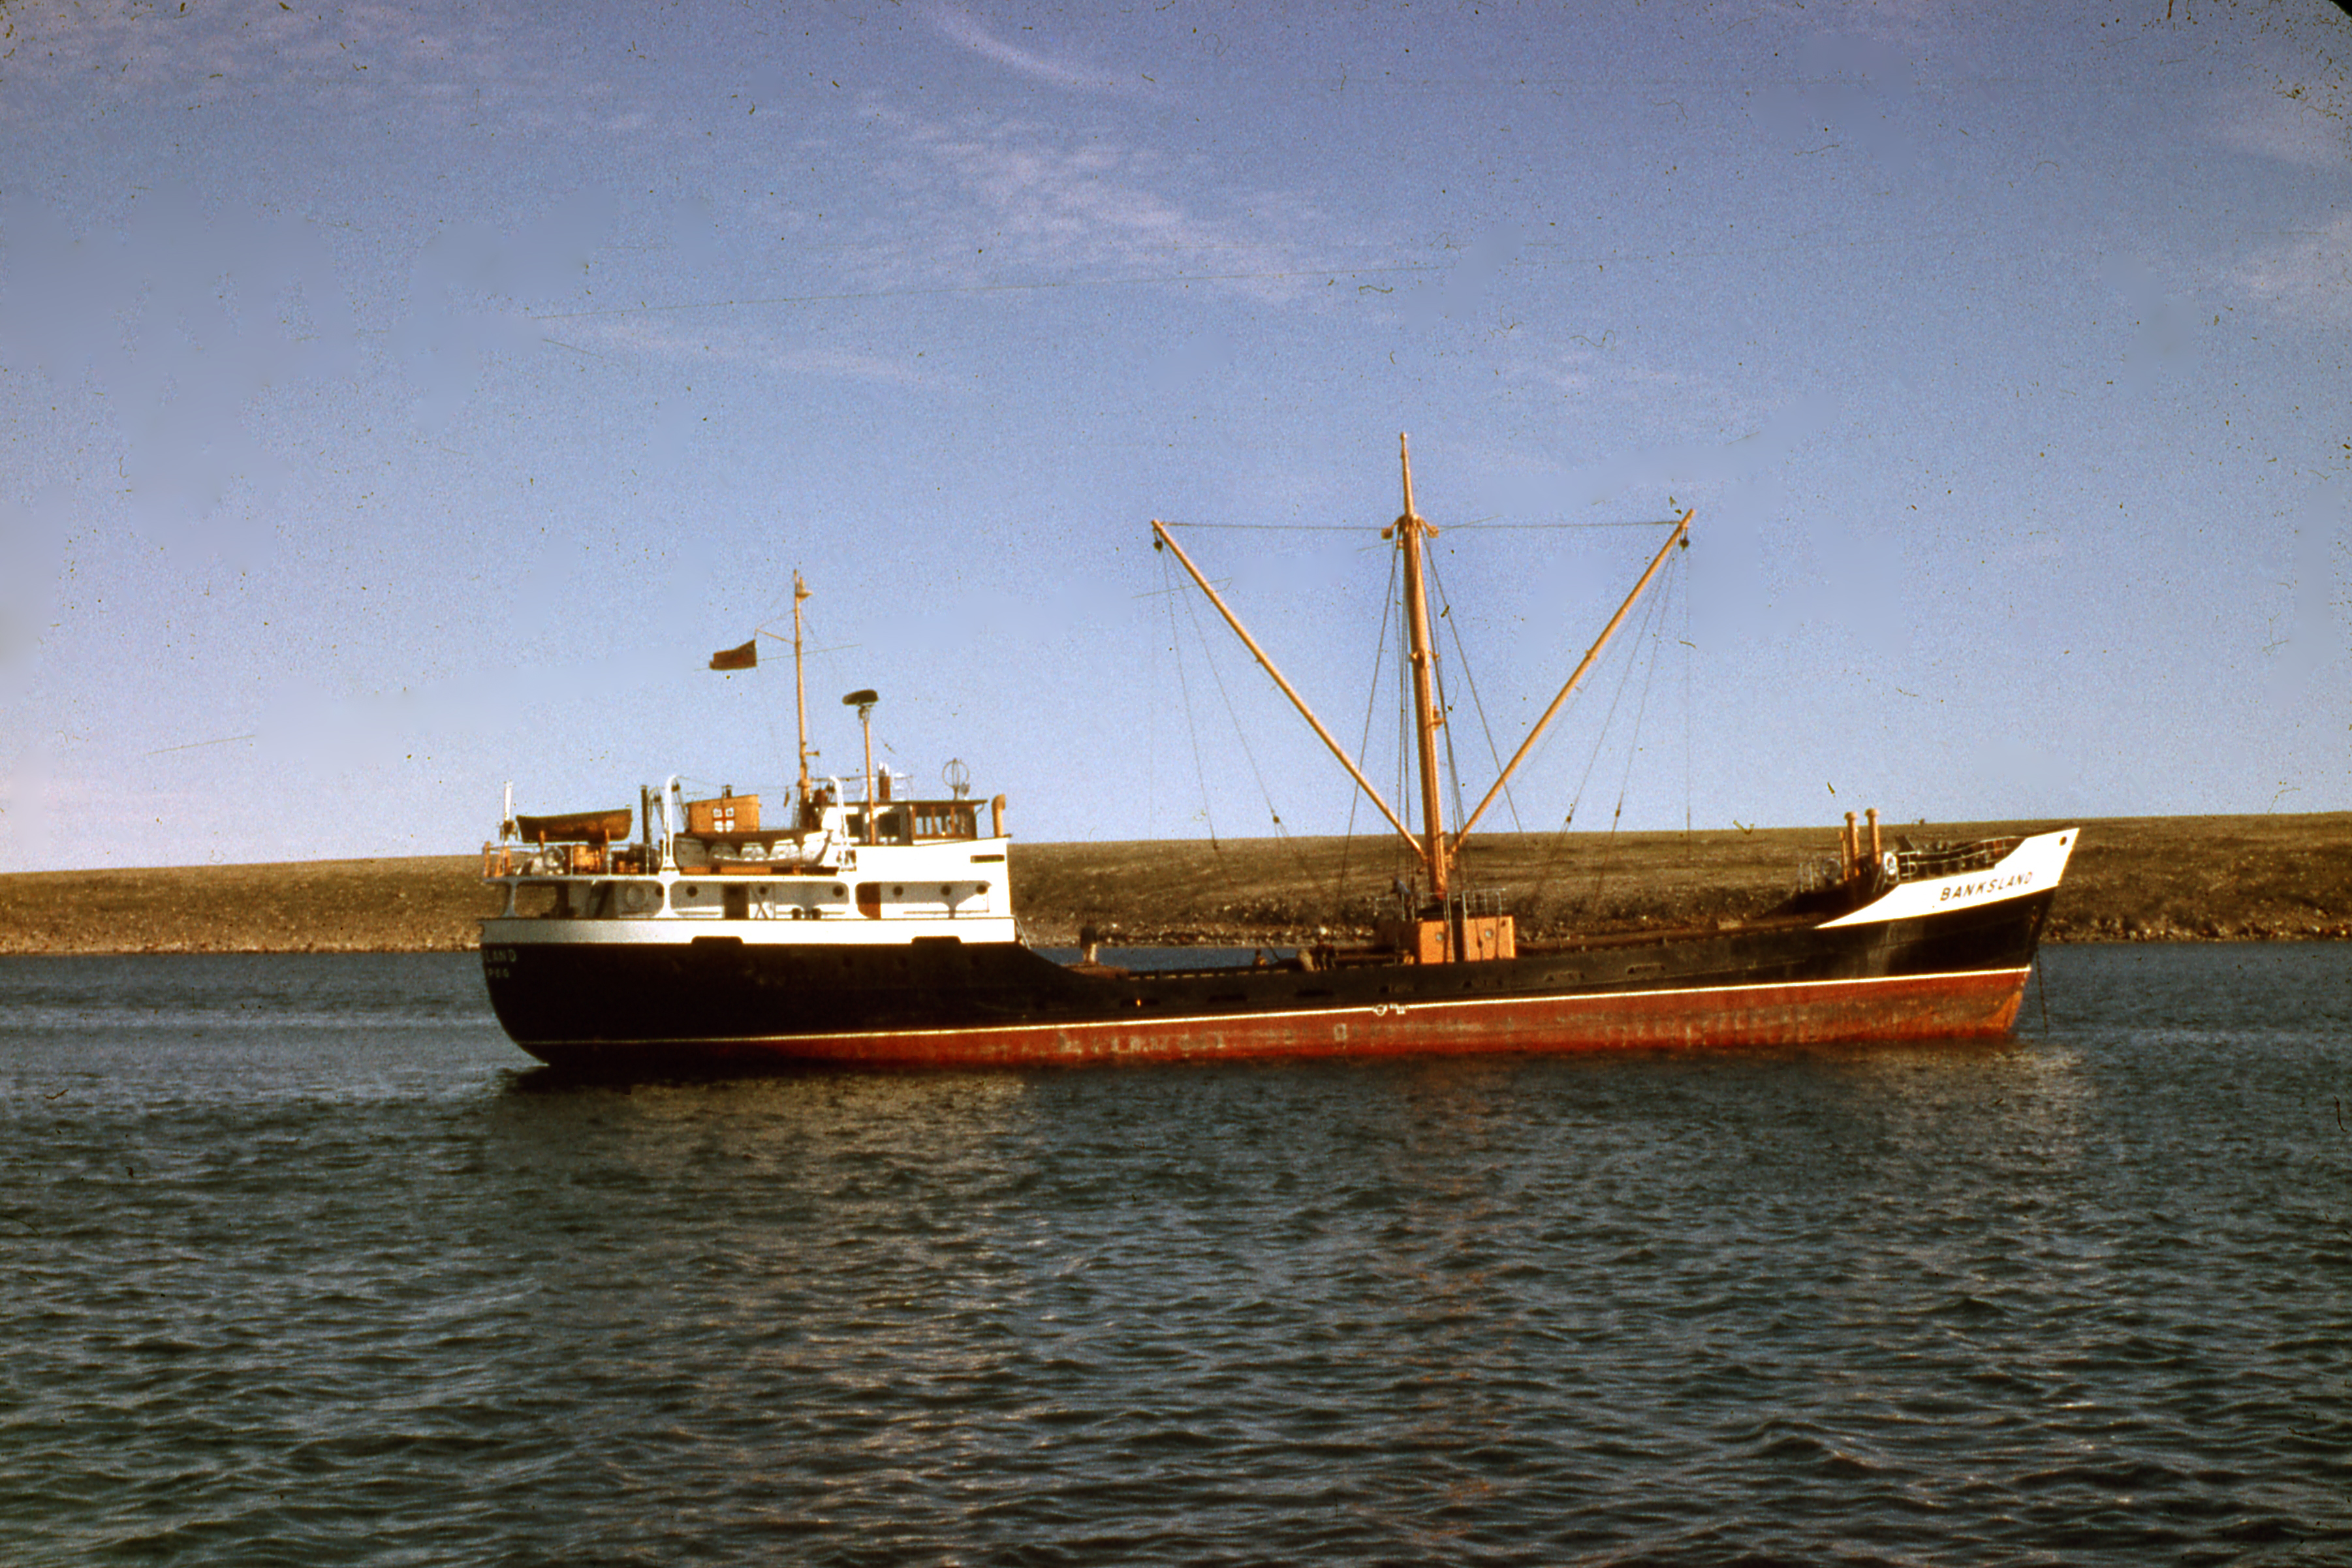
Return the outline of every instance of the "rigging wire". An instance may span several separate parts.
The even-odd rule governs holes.
[[[1161,519],[1162,527],[1203,531],[1214,531],[1363,533],[1367,531],[1362,524],[1327,525],[1322,524],[1244,523],[1220,522],[1182,522]]]
[[[1660,592],[1644,606],[1641,624],[1621,660],[1615,689],[1566,814],[1535,880],[1536,893],[1549,886],[1574,820],[1631,684],[1635,663],[1640,663],[1643,675],[1608,837],[1588,903],[1596,905],[1604,889],[1656,671],[1656,658],[1675,583],[1674,569],[1683,564],[1679,558],[1672,561]],[[1297,862],[1304,882],[1314,880],[1303,847],[1284,824],[1199,618],[1198,608],[1187,595],[1186,613],[1275,828]],[[1240,890],[1222,857],[1223,847],[1213,821],[1213,804],[1206,780],[1204,755],[1191,702],[1181,632],[1173,602],[1180,585],[1162,559],[1163,595],[1170,600],[1171,643],[1203,806],[1202,816],[1227,885]],[[1410,651],[1406,638],[1398,641],[1397,737],[1394,787],[1400,799],[1405,799],[1417,750],[1412,740]],[[1391,551],[1390,585],[1383,596],[1383,615],[1356,762],[1360,770],[1368,757],[1370,725],[1378,709],[1381,666],[1385,662],[1389,625],[1398,607],[1397,584],[1402,553]],[[1431,676],[1447,732],[1445,763],[1455,822],[1463,820],[1465,804],[1446,699],[1443,666],[1433,656]],[[1679,640],[1684,648],[1685,841],[1692,830],[1694,788],[1693,761],[1692,645],[1687,636]],[[1344,907],[1357,823],[1365,792],[1360,785],[1351,791],[1339,867],[1331,889],[1334,907]],[[1499,752],[1457,622],[1450,627],[1465,679],[1496,770],[1502,770]],[[1193,523],[1166,526],[1264,531],[1360,531],[1351,526]],[[1463,523],[1454,526],[1485,529],[1672,527],[1671,521],[1532,524]],[[1451,607],[1434,559],[1426,556],[1430,581],[1441,606],[1439,619],[1452,622]],[[1503,795],[1517,831],[1527,831],[1507,785]],[[1685,633],[1689,630],[1690,608],[1686,593],[1682,606]],[[1391,845],[1402,861],[1402,847]]]
[[[1643,670],[1643,680],[1630,734],[1625,744],[1625,764],[1621,776],[1621,784],[1589,906],[1597,912],[1604,882],[1617,847],[1617,834],[1633,768],[1640,751],[1639,741],[1656,667],[1656,644],[1665,600],[1664,595],[1647,609],[1636,645],[1645,638],[1649,643],[1648,657],[1628,661],[1628,673],[1636,661]]]
[[[1163,580],[1163,598],[1168,606],[1171,624],[1171,647],[1179,674],[1180,700],[1183,706],[1202,799],[1202,819],[1209,830],[1213,863],[1228,893],[1237,899],[1244,896],[1242,887],[1226,858],[1214,825],[1213,799],[1206,781],[1205,767],[1195,712],[1190,700],[1181,623],[1177,619],[1176,604],[1182,596],[1204,659],[1208,660],[1213,677],[1216,674],[1213,653],[1205,637],[1201,636],[1196,607],[1174,580],[1174,569],[1164,553],[1158,552]],[[1245,736],[1242,737],[1245,754],[1248,748]]]
[[[771,600],[755,623],[755,632],[765,632],[768,623],[788,615],[791,607],[793,589],[788,586]]]
[[[1446,698],[1443,662],[1438,656],[1439,649],[1433,646],[1430,649],[1432,683],[1434,689],[1438,721],[1444,733],[1447,787],[1451,795],[1452,820],[1458,826],[1466,816],[1454,738],[1454,728]],[[1432,586],[1436,586],[1435,574],[1429,559],[1424,556],[1424,570],[1428,572]],[[1439,589],[1439,597],[1443,602],[1443,591]],[[1450,613],[1441,616],[1450,620]]]
[[[774,756],[793,758],[786,783],[776,786],[779,795],[793,795],[797,788],[799,765],[799,721],[796,717],[793,747],[785,747],[781,735],[781,713],[783,698],[781,694],[761,710],[763,724]],[[771,599],[755,621],[753,637],[788,643],[789,635],[771,630],[772,624],[789,619],[799,580],[796,574],[793,585],[785,587]],[[836,685],[840,684],[839,661],[829,656],[861,645],[827,646],[814,632],[814,616],[803,608],[801,617],[804,679],[805,661],[810,657],[824,658]],[[821,749],[812,743],[809,755],[813,760],[821,756]],[[813,773],[811,777],[826,776],[820,769]]]
[[[770,738],[778,755],[791,754],[793,761],[792,782],[787,790],[797,791],[799,763],[798,746],[800,718],[796,718],[793,747],[785,748],[778,732],[782,699],[781,695],[768,709]],[[838,675],[838,661],[828,658],[835,650],[814,635],[814,616],[803,607],[801,618],[802,647],[802,668],[799,682],[804,684],[806,662],[812,647],[819,657],[827,657],[826,668]],[[761,617],[761,628],[780,616],[790,616],[790,589],[786,589],[784,598]],[[812,743],[809,753],[814,765],[821,756],[821,748]],[[817,769],[812,773],[812,783],[823,770]],[[795,794],[794,808],[797,813],[799,804]],[[797,687],[793,697],[798,702]]]
[[[803,616],[803,642],[808,645],[804,658],[823,661],[819,685],[838,692],[853,683],[845,674],[845,662],[836,656],[846,651],[863,651],[863,644],[830,644],[815,634],[815,617],[804,609]],[[845,779],[862,774],[862,765],[846,775],[816,768],[812,776]],[[888,741],[878,733],[876,743],[887,752],[889,748]],[[812,760],[822,758],[822,747],[813,744],[811,750]]]
[[[1459,622],[1451,616],[1451,605],[1432,560],[1429,563],[1431,580],[1444,607],[1440,618],[1445,621],[1455,644],[1459,663],[1490,754],[1490,761],[1496,774],[1501,775],[1503,764],[1488,716],[1479,695],[1459,628]],[[1517,831],[1524,831],[1517,812],[1515,799],[1507,783],[1503,795]],[[1458,774],[1455,783],[1457,825],[1463,820]]]
[[[1166,591],[1164,596],[1171,622],[1171,647],[1179,678],[1181,704],[1184,710],[1202,803],[1202,816],[1217,862],[1222,867],[1222,847],[1213,822],[1213,804],[1205,778],[1205,771],[1194,710],[1189,698],[1189,679],[1184,660],[1181,626],[1176,617],[1177,589],[1172,580],[1172,570],[1165,555],[1160,553],[1160,562]]]
[[[793,778],[797,778],[797,753],[795,749],[784,747],[780,731],[781,718],[780,713],[781,698],[758,702],[754,708],[770,743],[772,756],[792,755],[795,758]],[[791,590],[787,589],[783,597],[771,603],[754,622],[753,642],[763,637],[783,641],[768,629],[768,623],[776,618],[780,611],[789,609]],[[760,698],[768,698],[771,687],[763,678],[754,680],[754,689]],[[710,791],[720,787],[680,774],[680,784],[691,783]],[[759,784],[755,777],[751,792],[757,793],[767,787]],[[788,792],[793,785],[779,786],[779,793]],[[763,667],[754,664],[753,673]]]
[[[1694,595],[1686,589],[1681,596],[1683,614],[1683,634],[1679,643],[1683,649],[1685,800],[1685,847],[1686,869],[1694,864],[1695,847],[1693,837],[1693,710],[1692,692],[1693,667],[1696,646],[1691,637],[1691,602]]]
[[[1553,838],[1552,848],[1546,858],[1540,877],[1544,885],[1549,886],[1559,861],[1568,851],[1572,823],[1608,743],[1635,661],[1631,654],[1617,662],[1617,680],[1563,822]]]
[[[1637,520],[1628,521],[1532,522],[1519,523],[1480,521],[1447,524],[1447,531],[1542,531],[1665,528],[1675,526],[1676,520]],[[1329,532],[1362,532],[1361,524],[1336,525],[1293,523],[1179,522],[1162,519],[1163,527],[1223,531]]]
[[[1670,528],[1677,525],[1678,519],[1582,521],[1526,522],[1516,523],[1479,521],[1449,524],[1447,531],[1555,531],[1574,530],[1609,530],[1651,528]]]
[[[1413,796],[1410,784],[1416,749],[1413,739],[1413,634],[1401,626],[1397,644],[1397,777],[1390,789],[1400,811],[1410,819],[1413,814]],[[1404,590],[1397,590],[1397,615],[1407,616],[1412,612],[1404,608]],[[1390,860],[1390,865],[1397,865],[1397,860]]]
[[[1290,850],[1304,881],[1312,886],[1312,873],[1306,861],[1303,849],[1283,822],[1240,719],[1214,657],[1213,648],[1200,626],[1198,605],[1189,595],[1184,601],[1206,663],[1265,804],[1276,835]]]
[[[1369,736],[1377,704],[1379,688],[1387,648],[1386,639],[1391,617],[1396,612],[1396,582],[1401,561],[1398,552],[1390,551],[1390,583],[1382,597],[1383,612],[1367,696],[1366,712],[1355,763],[1360,772],[1369,752]],[[1344,901],[1357,815],[1364,795],[1360,785],[1351,788],[1348,817],[1333,897],[1335,909]]]
[[[1538,876],[1538,888],[1548,888],[1553,882],[1559,862],[1567,850],[1573,820],[1603,752],[1631,678],[1641,639],[1639,633],[1626,642],[1624,655],[1611,654],[1608,661],[1616,667],[1617,680],[1564,819],[1555,833]],[[1678,560],[1668,563],[1668,575],[1656,599],[1643,608],[1645,619],[1654,616],[1673,588]]]

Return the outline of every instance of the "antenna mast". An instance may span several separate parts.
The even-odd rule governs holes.
[[[803,632],[802,602],[810,596],[800,573],[795,570],[793,588],[793,642],[798,750],[798,799],[803,813],[812,795],[803,653]]]

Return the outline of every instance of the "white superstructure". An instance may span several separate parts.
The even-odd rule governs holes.
[[[758,796],[726,792],[712,800],[684,801],[676,777],[641,804],[642,831],[633,843],[612,842],[628,832],[628,812],[590,813],[558,818],[508,817],[499,842],[485,847],[485,879],[504,889],[501,910],[485,922],[484,942],[683,943],[719,934],[755,944],[904,944],[929,937],[973,942],[1015,941],[1002,795],[988,804],[990,834],[980,833],[981,804],[968,799],[891,801],[886,774],[878,800],[844,803],[839,781],[825,781],[796,806],[793,826],[762,828]]]

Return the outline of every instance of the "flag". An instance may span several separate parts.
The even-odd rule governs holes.
[[[719,651],[711,656],[709,668],[713,670],[730,670],[752,668],[757,665],[757,636],[752,639],[736,647]]]

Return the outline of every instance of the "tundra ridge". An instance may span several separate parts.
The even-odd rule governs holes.
[[[0,875],[0,953],[467,951],[478,945],[477,921],[496,910],[495,891],[480,884],[478,854],[227,866],[23,872]],[[1360,837],[1013,844],[1011,865],[1016,912],[1029,939],[1044,945],[1072,945],[1087,925],[1108,945],[1289,945],[1363,941],[1412,863],[1397,839]],[[1885,844],[1958,841],[2074,826],[2083,832],[2044,934],[2052,942],[2344,939],[2352,936],[2352,813],[1882,825]],[[1463,863],[1465,886],[1499,892],[1529,940],[1741,921],[1763,913],[1794,889],[1806,864],[1836,858],[1839,829],[1835,826],[1630,833],[1493,834],[1471,838]]]

